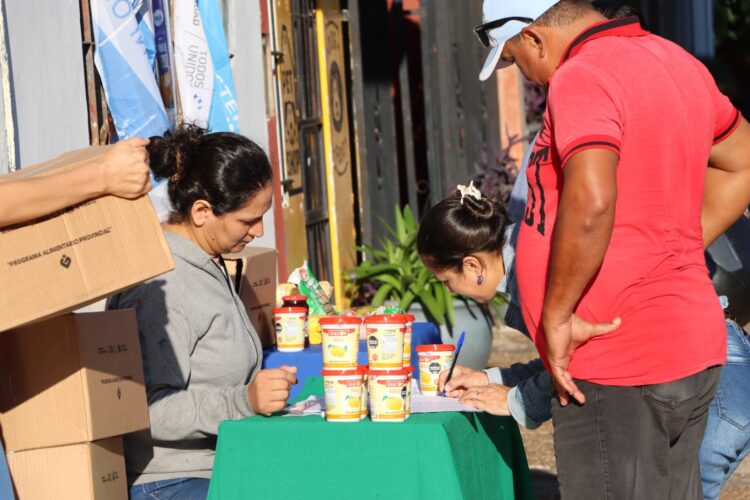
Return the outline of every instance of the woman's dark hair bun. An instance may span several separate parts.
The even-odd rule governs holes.
[[[495,201],[494,199],[483,197],[478,200],[472,196],[465,196],[463,199],[463,206],[472,216],[478,220],[484,220],[491,221],[496,216],[496,212],[499,210],[505,211],[504,205]],[[456,195],[460,198],[460,193]]]
[[[196,125],[190,124],[184,124],[176,129],[169,131],[162,137],[151,137],[148,147],[150,167],[156,180],[168,179],[179,176],[180,172],[184,167],[185,161],[190,155],[192,148],[199,143],[201,138],[206,134],[206,130]]]
[[[238,209],[272,180],[272,172],[269,160],[264,151],[253,141],[239,134],[228,132],[209,133],[204,129],[192,124],[184,124],[174,130],[167,132],[164,137],[152,137],[148,146],[150,167],[157,180],[168,179],[167,189],[172,206],[171,222],[180,222],[188,215],[194,202],[200,199],[210,202],[214,214],[220,215]]]
[[[504,203],[498,199],[481,196],[480,200],[470,195],[462,196],[460,192],[455,192],[429,209],[421,221],[417,237],[417,248],[420,255],[428,260],[431,266],[437,269],[446,269],[461,270],[464,257],[481,252],[501,253],[505,238],[505,234],[509,221]]]

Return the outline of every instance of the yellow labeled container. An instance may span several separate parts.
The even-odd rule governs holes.
[[[394,369],[403,367],[404,334],[406,327],[403,315],[375,315],[365,319],[364,323],[367,337],[368,357],[368,362],[370,369]]]
[[[439,375],[442,370],[449,369],[453,359],[455,348],[453,344],[429,344],[416,347],[419,361],[420,385],[421,393],[426,396],[437,396]]]
[[[333,422],[357,422],[361,420],[363,374],[360,369],[342,370],[328,370],[324,369],[321,373],[324,382],[325,414],[327,420]]]
[[[386,370],[368,370],[370,417],[372,421],[389,422],[401,422],[405,420],[405,412],[407,400],[407,393],[408,373],[406,368]]]
[[[359,333],[361,326],[361,320],[355,317],[339,316],[322,317],[319,321],[321,327],[323,362],[324,369],[352,369],[357,368],[357,361],[359,346]]]
[[[282,307],[273,310],[276,336],[277,349],[282,352],[297,352],[304,350],[307,327],[307,309],[299,307]]]

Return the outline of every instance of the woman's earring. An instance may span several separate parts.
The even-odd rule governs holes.
[[[480,274],[477,278],[477,283],[478,285],[482,285],[484,280],[484,277],[481,275]]]

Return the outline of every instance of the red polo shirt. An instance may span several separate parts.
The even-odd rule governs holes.
[[[524,319],[544,360],[546,348],[540,319],[548,275],[551,240],[566,161],[577,152],[599,147],[618,153],[616,212],[613,233],[602,266],[580,301],[575,313],[587,320],[599,323],[622,317],[622,325],[616,332],[593,339],[577,350],[569,367],[573,377],[601,384],[630,386],[674,381],[725,361],[726,341],[722,312],[705,267],[701,223],[701,208],[708,157],[711,147],[731,134],[739,123],[739,113],[719,91],[705,67],[677,45],[641,29],[635,17],[597,23],[580,34],[569,46],[549,85],[548,108],[528,166],[529,196],[518,244],[516,264]]]

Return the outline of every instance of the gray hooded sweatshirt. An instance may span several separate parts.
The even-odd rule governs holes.
[[[173,478],[188,477],[211,478],[218,426],[224,420],[239,419],[253,415],[247,400],[247,385],[261,368],[262,350],[258,336],[249,320],[244,307],[220,266],[204,251],[187,239],[167,231],[165,235],[175,261],[174,270],[112,297],[107,304],[108,309],[136,308],[151,426],[149,430],[134,433],[125,437],[125,452],[129,484],[141,484]]]

